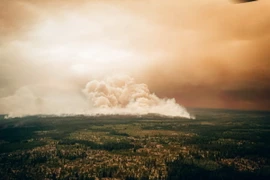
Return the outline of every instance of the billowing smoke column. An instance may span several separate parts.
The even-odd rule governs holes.
[[[175,99],[162,99],[158,97],[154,94],[150,92],[146,84],[137,84],[134,79],[128,76],[114,76],[101,81],[95,80],[88,82],[83,92],[86,96],[88,100],[92,110],[96,113],[107,114],[143,114],[154,113],[169,116],[177,116],[181,117],[192,118],[185,108],[184,108],[175,102]]]
[[[113,76],[100,81],[96,80],[93,80],[87,83],[84,89],[82,89],[84,96],[82,96],[80,91],[75,88],[67,88],[67,90],[58,90],[57,87],[53,86],[45,88],[47,86],[26,86],[19,89],[11,96],[0,98],[0,105],[8,113],[6,118],[11,118],[32,115],[54,115],[61,116],[66,115],[70,116],[75,115],[89,115],[94,116],[99,114],[110,115],[118,114],[131,115],[142,115],[151,113],[169,116],[175,116],[179,117],[192,118],[185,108],[176,103],[174,99],[162,99],[150,92],[146,84],[139,84],[135,82],[133,78],[125,75],[121,76]],[[52,92],[52,88],[55,88]]]

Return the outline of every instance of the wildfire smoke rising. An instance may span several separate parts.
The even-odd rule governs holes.
[[[60,94],[50,94],[46,93],[41,96],[37,96],[37,94],[41,94],[39,87],[24,87],[18,90],[14,95],[5,98],[0,102],[5,102],[4,106],[10,110],[7,117],[18,117],[28,115],[34,115],[38,114],[49,115],[76,115],[80,114],[87,115],[95,115],[99,114],[112,115],[117,114],[142,115],[152,113],[169,116],[173,116],[189,118],[193,118],[186,110],[186,109],[175,102],[175,99],[161,99],[153,93],[151,93],[146,84],[137,84],[134,79],[126,75],[118,75],[116,76],[109,77],[102,80],[93,80],[87,83],[84,89],[82,91],[83,95],[82,97],[80,91],[75,90]],[[49,91],[45,89],[45,93]]]
[[[51,0],[2,0],[0,4],[0,114],[31,114],[88,113],[89,109],[96,109],[98,104],[102,105],[102,109],[129,109],[132,103],[125,103],[122,99],[117,101],[117,106],[111,98],[107,104],[104,98],[93,96],[100,102],[95,105],[90,103],[91,99],[90,95],[82,92],[88,81],[98,80],[111,75],[127,74],[138,82],[146,83],[151,91],[159,97],[175,98],[179,102],[187,107],[265,110],[270,110],[270,73],[269,69],[270,21],[269,0],[258,0],[251,3],[232,3],[237,0],[207,0],[199,1],[195,0],[185,1],[173,0],[169,1],[159,0],[146,0],[142,1],[126,0],[102,0],[96,1],[74,0],[59,1]],[[142,108],[141,97],[139,103]],[[154,100],[147,100],[153,104]]]
[[[171,116],[177,116],[182,117],[191,118],[188,112],[181,106],[176,103],[174,99],[162,99],[151,93],[146,84],[137,84],[131,77],[127,76],[116,76],[105,79],[104,81],[99,81],[95,80],[88,83],[83,91],[92,105],[96,110],[95,112],[115,114],[121,113],[132,114],[139,114],[156,113]]]

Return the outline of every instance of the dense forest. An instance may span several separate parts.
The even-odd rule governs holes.
[[[197,115],[195,120],[159,116],[154,114],[143,116],[99,116],[95,117],[81,116],[65,116],[61,117],[47,116],[32,116],[20,118],[6,119],[2,115],[0,119],[0,173],[1,179],[124,179],[128,180],[157,179],[170,180],[185,179],[270,179],[270,142],[269,138],[270,132],[270,112],[257,112],[195,109],[191,112]]]

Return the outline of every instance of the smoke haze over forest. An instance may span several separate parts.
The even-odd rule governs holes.
[[[71,0],[64,1],[22,0],[2,0],[0,6],[0,114],[24,114],[29,112],[40,113],[62,113],[79,112],[84,113],[87,108],[91,109],[94,102],[89,103],[89,99],[95,100],[104,108],[112,108],[114,102],[118,103],[116,107],[123,106],[122,102],[113,91],[133,91],[127,99],[123,98],[124,105],[143,107],[147,104],[146,111],[158,111],[166,107],[177,111],[184,116],[189,116],[182,106],[192,107],[242,109],[270,110],[270,73],[269,69],[270,45],[270,0],[263,0],[247,3],[236,4],[228,0],[196,0],[184,1],[142,0],[138,1],[126,0],[97,1]],[[132,88],[124,89],[109,85],[106,81],[107,77],[123,76],[134,79]],[[109,96],[97,96],[97,90],[87,91],[90,86],[88,82],[102,83],[111,90]],[[112,95],[117,99],[112,101]]]

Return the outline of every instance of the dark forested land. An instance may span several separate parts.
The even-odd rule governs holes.
[[[270,112],[257,112],[222,110],[192,109],[191,111],[196,116],[196,120],[164,117],[153,114],[142,116],[115,115],[111,116],[67,116],[63,117],[49,116],[32,116],[20,118],[4,119],[4,116],[0,116],[0,179],[128,179],[132,180],[139,179],[162,179],[166,180],[191,179],[270,179]]]

